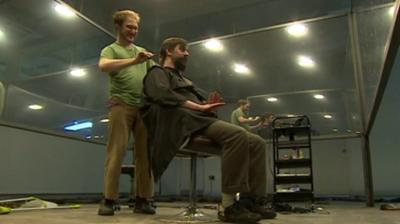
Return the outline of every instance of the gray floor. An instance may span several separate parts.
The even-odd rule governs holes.
[[[133,214],[131,209],[124,207],[114,216],[110,217],[103,217],[96,215],[97,209],[97,205],[84,205],[79,209],[52,210],[21,212],[15,212],[5,215],[0,215],[0,224],[76,224],[80,223],[91,224],[123,224],[144,223],[148,224],[157,223],[188,223],[186,222],[169,221],[172,215],[178,214],[181,210],[181,203],[158,203],[157,214],[153,216]],[[313,223],[323,224],[400,224],[400,211],[383,211],[379,210],[379,204],[372,208],[366,207],[363,203],[343,202],[329,202],[331,203],[319,204],[317,206],[324,208],[324,213],[292,214],[278,214],[277,218],[273,220],[264,220],[259,223],[282,224],[315,224]],[[209,215],[210,223],[221,223],[216,220],[216,210],[204,208],[200,210]]]

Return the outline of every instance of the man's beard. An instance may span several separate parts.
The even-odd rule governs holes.
[[[186,68],[187,58],[185,57],[181,57],[179,58],[175,58],[174,63],[176,69],[183,72],[183,70],[184,72]]]

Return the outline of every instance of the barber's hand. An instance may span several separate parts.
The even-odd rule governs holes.
[[[140,64],[146,61],[155,56],[156,55],[152,53],[147,51],[142,51],[144,52],[141,52],[133,59],[132,64]]]
[[[254,117],[255,118],[251,117],[249,117],[246,119],[253,121],[254,122],[260,120],[260,117],[258,116]]]

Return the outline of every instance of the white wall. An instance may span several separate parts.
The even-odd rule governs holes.
[[[42,134],[13,128],[0,126],[0,194],[23,194],[46,193],[52,194],[101,193],[103,188],[103,168],[105,152],[105,146],[59,137]],[[359,139],[344,139],[340,140],[313,141],[313,158],[315,191],[317,195],[335,195],[339,196],[356,195],[364,195],[364,187],[360,143]],[[377,196],[388,195],[400,195],[400,182],[397,177],[399,164],[397,145],[390,136],[382,132],[378,132],[374,136],[372,147],[375,191]],[[161,195],[178,195],[189,190],[190,163],[188,159],[177,158],[171,164],[161,179]],[[220,196],[220,158],[198,159],[198,190],[209,196]],[[129,177],[121,177],[121,192],[129,192]],[[269,170],[267,191],[272,193],[272,178]],[[271,147],[268,146],[267,164],[271,164],[272,154]],[[209,181],[209,175],[215,176],[215,180]],[[126,163],[132,159],[129,154],[126,159]],[[155,190],[159,192],[159,184]],[[378,148],[379,144],[386,146]]]
[[[400,96],[399,92],[400,78],[400,52],[399,50],[393,70],[385,91],[381,106],[377,115],[370,138],[373,175],[373,180],[376,194],[383,195],[391,195],[400,196],[400,180],[398,177],[400,174],[400,139],[399,135],[400,119],[399,113],[400,109]]]
[[[37,133],[3,126],[0,126],[0,194],[19,194],[42,193],[56,194],[81,193],[101,193],[103,188],[103,172],[105,153],[105,146],[96,144],[88,143],[71,139]],[[128,181],[122,181],[122,185],[121,190],[128,189],[124,183]]]
[[[313,148],[313,158],[315,193],[319,195],[335,195],[339,196],[356,195],[363,195],[364,189],[360,143],[359,139],[342,139],[340,140],[334,140],[314,141],[312,146]],[[188,159],[175,159],[161,179],[163,189],[162,192],[163,195],[173,195],[178,194],[183,190],[188,190],[189,186],[189,172],[190,164]],[[205,195],[212,196],[219,196],[221,188],[220,158],[209,158],[207,159],[201,159],[198,165],[198,190],[203,191]],[[267,169],[268,178],[267,192],[273,193],[272,176],[272,147],[268,144],[267,149],[268,152],[266,160],[269,165]],[[214,181],[209,180],[210,175],[216,176]]]

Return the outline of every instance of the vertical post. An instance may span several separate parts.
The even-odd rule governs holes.
[[[348,15],[349,34],[350,32],[351,47],[355,80],[356,92],[358,100],[358,104],[359,108],[362,132],[361,136],[363,165],[364,177],[365,193],[366,199],[366,205],[372,207],[374,206],[373,193],[373,183],[372,174],[371,157],[369,140],[369,136],[366,130],[367,120],[367,116],[365,110],[365,103],[366,101],[364,83],[362,74],[363,74],[360,54],[356,16],[353,12]]]
[[[195,210],[196,208],[197,199],[196,194],[196,171],[197,155],[193,153],[192,155],[191,153],[191,164],[190,173],[191,171],[190,180],[190,201],[189,210]]]
[[[2,119],[3,111],[5,111],[5,107],[6,95],[6,88],[2,83],[0,79],[0,119]]]

